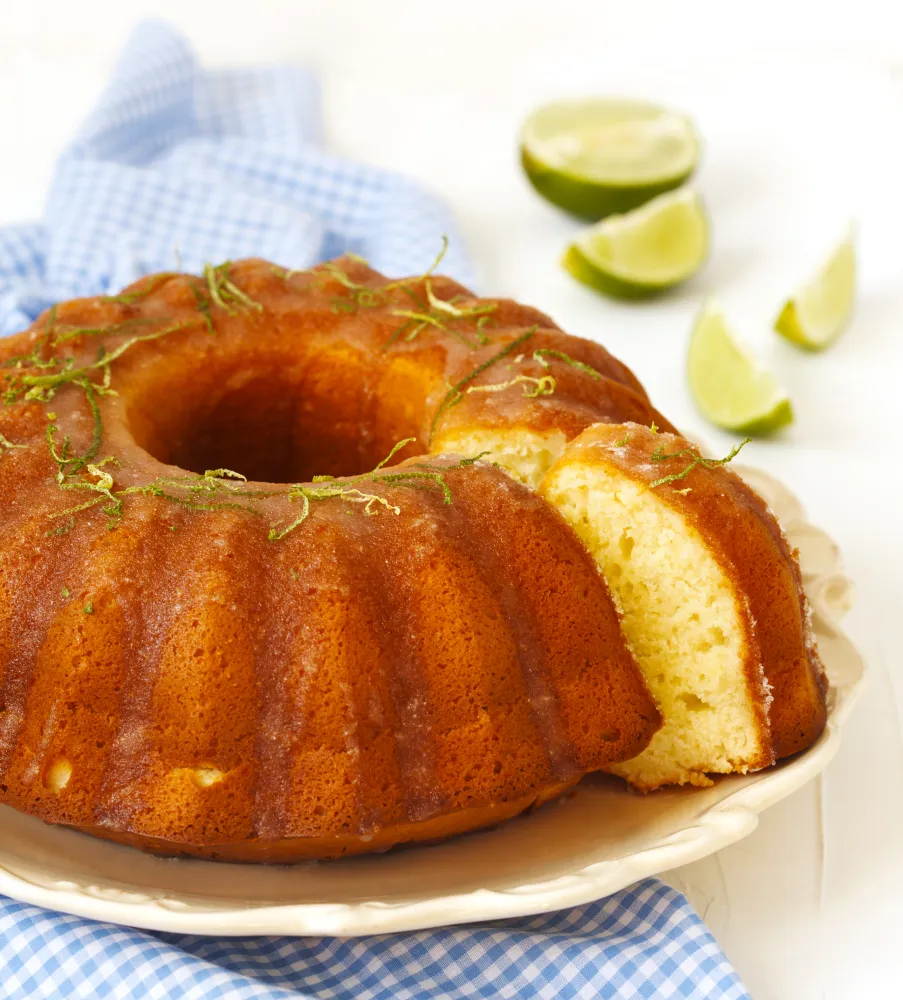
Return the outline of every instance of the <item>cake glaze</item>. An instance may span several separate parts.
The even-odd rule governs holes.
[[[634,420],[667,426],[633,375],[599,346],[564,335],[542,314],[506,301],[480,301],[444,277],[389,282],[356,260],[345,259],[299,274],[250,260],[192,275],[152,275],[118,295],[62,303],[0,348],[6,396],[0,414],[0,800],[46,820],[154,851],[224,859],[283,861],[372,851],[491,825],[558,794],[586,774],[641,752],[660,720],[623,638],[606,585],[573,531],[545,501],[494,465],[442,454],[471,435],[497,446],[500,463],[517,437],[548,443],[548,456],[520,478],[536,478],[572,436],[599,420]],[[380,465],[405,438],[405,463]]]

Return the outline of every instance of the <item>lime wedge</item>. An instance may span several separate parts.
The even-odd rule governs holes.
[[[661,195],[642,207],[624,215],[611,216],[585,231],[567,250],[562,260],[563,267],[581,282],[615,297],[624,298],[643,298],[668,289],[688,279],[700,268],[708,253],[709,231],[706,215],[699,197],[689,188]]]
[[[699,141],[692,123],[683,116],[648,103],[614,99],[595,99],[548,104],[531,113],[523,127],[521,137],[521,160],[528,179],[543,197],[577,216],[595,221],[613,213],[630,211],[663,192],[681,186],[695,170],[699,155]]]
[[[770,373],[760,368],[734,337],[719,306],[711,299],[702,309],[696,321],[691,335],[687,363],[690,392],[700,413],[716,426],[728,430],[751,435],[760,435],[772,433],[793,422],[793,413],[790,401]]]
[[[775,322],[775,330],[786,339],[807,350],[820,351],[833,343],[848,324],[854,305],[856,277],[856,261],[854,235],[852,228],[822,266],[816,275],[785,303]]]

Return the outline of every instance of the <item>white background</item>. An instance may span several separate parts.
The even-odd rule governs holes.
[[[312,65],[323,83],[328,141],[333,149],[414,175],[449,199],[482,272],[482,290],[535,303],[575,334],[599,339],[638,371],[658,406],[676,423],[726,449],[731,442],[703,425],[687,396],[681,368],[689,324],[704,295],[717,291],[736,326],[779,373],[794,398],[798,422],[778,440],[749,446],[743,458],[775,473],[802,497],[812,517],[839,541],[859,594],[848,624],[872,667],[869,690],[854,715],[842,750],[822,781],[767,812],[751,838],[672,875],[672,882],[688,892],[758,1000],[825,1000],[903,996],[903,764],[899,715],[903,670],[898,652],[903,600],[903,518],[900,513],[903,347],[903,10],[896,3],[728,3],[579,0],[318,0],[171,0],[154,4],[125,0],[0,0],[0,223],[38,217],[56,155],[91,106],[131,25],[154,10],[188,31],[205,61],[215,64],[291,59]],[[713,256],[704,273],[675,295],[642,307],[612,304],[571,281],[556,262],[575,225],[535,198],[518,171],[514,140],[523,113],[546,98],[596,92],[648,96],[694,116],[707,144],[698,182],[715,225]],[[801,356],[768,331],[781,300],[853,218],[860,224],[861,301],[853,328],[824,356]]]

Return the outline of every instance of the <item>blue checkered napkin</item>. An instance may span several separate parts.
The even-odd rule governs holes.
[[[680,1000],[749,1000],[748,993],[706,929],[680,894],[652,878],[608,900],[569,910],[521,920],[360,939],[264,937],[225,939],[150,933],[55,914],[8,901],[0,913],[0,996],[11,998],[176,998],[180,1000],[321,998],[328,1000],[493,1000],[497,998],[617,1000],[648,998]]]
[[[445,232],[451,244],[442,269],[467,284],[473,275],[448,210],[439,200],[399,174],[348,161],[327,152],[318,144],[320,129],[317,85],[308,72],[292,67],[209,72],[201,69],[186,42],[162,22],[141,25],[127,45],[99,104],[59,162],[43,224],[0,229],[0,334],[20,330],[52,301],[115,290],[149,272],[182,268],[197,273],[205,263],[256,255],[298,269],[349,250],[366,257],[376,269],[394,275],[422,273],[436,256]]]
[[[389,274],[422,273],[437,252],[442,232],[452,237],[443,270],[468,283],[471,271],[446,208],[404,177],[337,158],[318,146],[318,99],[312,77],[292,67],[209,73],[201,70],[186,43],[162,23],[148,23],[135,32],[99,105],[60,162],[43,223],[0,229],[0,333],[18,331],[55,300],[117,289],[146,272],[174,268],[176,248],[185,270],[198,271],[206,262],[256,255],[296,268],[352,249]],[[749,996],[716,943],[681,895],[653,879],[600,903],[527,920],[354,940],[269,938],[222,939],[153,934],[45,911],[0,897],[0,998],[263,998],[314,997],[336,1000],[437,1000],[441,998],[682,998],[730,1000]]]

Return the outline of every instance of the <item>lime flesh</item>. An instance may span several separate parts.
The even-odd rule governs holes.
[[[795,295],[785,303],[775,322],[775,330],[787,340],[807,350],[820,351],[834,342],[849,323],[854,304],[856,280],[856,259],[854,237],[852,229],[823,265],[813,279],[797,291]]]
[[[762,369],[737,341],[728,327],[723,312],[713,300],[704,306],[697,319],[691,335],[687,363],[687,370],[690,392],[699,411],[710,422],[723,429],[750,435],[768,435],[792,423],[793,413],[790,401],[770,373]]]
[[[609,295],[620,298],[644,298],[666,290],[688,279],[699,270],[708,255],[709,229],[706,215],[700,197],[688,188],[662,195],[632,212],[607,218],[585,231],[566,251],[562,261],[564,268],[580,281]]]
[[[521,134],[521,158],[526,175],[536,190],[548,200],[579,217],[595,221],[614,213],[630,211],[660,194],[680,186],[692,175],[699,157],[699,142],[692,123],[685,117],[652,104],[616,99],[594,99],[553,103],[540,108],[528,117]]]

